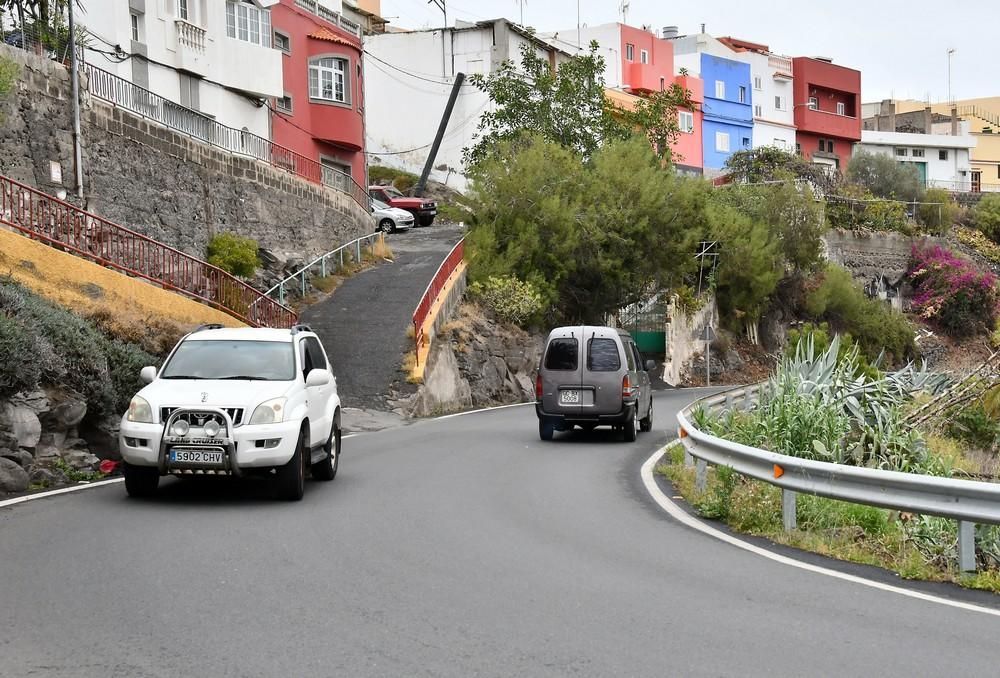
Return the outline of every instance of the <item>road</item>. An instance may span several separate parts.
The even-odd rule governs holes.
[[[130,502],[120,484],[0,509],[0,676],[160,677],[397,676],[891,676],[996,675],[1000,620],[791,568],[714,540],[671,520],[650,500],[638,477],[641,464],[667,437],[661,429],[627,445],[602,432],[557,435],[556,443],[540,443],[531,407],[514,407],[366,434],[346,440],[339,476],[332,484],[310,483],[302,503],[273,503],[261,486],[166,482],[154,500]],[[667,391],[656,395],[657,421],[665,424],[693,394]]]

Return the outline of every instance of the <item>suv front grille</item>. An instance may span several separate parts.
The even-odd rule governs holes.
[[[240,426],[243,422],[244,408],[228,407],[218,408],[225,411],[232,420],[234,426]],[[177,407],[162,407],[160,413],[161,419],[161,423],[165,423],[170,416],[179,408]],[[190,424],[194,424],[197,422],[189,421]]]

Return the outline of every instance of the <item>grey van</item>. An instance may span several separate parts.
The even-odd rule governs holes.
[[[623,432],[625,441],[634,441],[638,431],[650,431],[652,427],[652,391],[648,372],[656,365],[652,360],[642,364],[641,356],[631,336],[623,330],[608,327],[588,326],[567,326],[552,330],[547,339],[536,381],[536,412],[539,423],[539,435],[542,440],[551,440],[555,430],[569,430],[576,426],[589,430],[600,425],[609,425]]]

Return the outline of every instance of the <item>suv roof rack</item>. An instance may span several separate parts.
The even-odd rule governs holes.
[[[307,325],[303,324],[296,324],[291,327],[291,334],[294,335],[300,332],[312,332],[311,327]]]
[[[217,323],[209,323],[198,326],[196,329],[192,330],[191,334],[199,332],[205,330],[209,330],[224,329],[224,325]]]

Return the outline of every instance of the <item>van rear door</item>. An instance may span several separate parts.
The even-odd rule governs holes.
[[[584,390],[592,394],[591,406],[590,410],[595,414],[614,414],[622,410],[622,394],[623,358],[619,342],[616,337],[590,331],[586,339],[586,365]]]
[[[567,332],[550,338],[542,364],[543,391],[542,408],[546,413],[574,416],[580,414],[584,396],[581,391],[582,373],[582,348],[578,338],[573,332]]]

